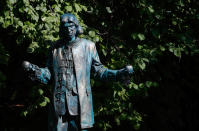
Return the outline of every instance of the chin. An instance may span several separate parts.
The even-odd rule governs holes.
[[[72,36],[67,36],[65,37],[64,38],[64,39],[69,40],[70,40],[74,37]]]

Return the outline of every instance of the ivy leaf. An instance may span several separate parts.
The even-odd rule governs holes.
[[[110,7],[106,7],[106,9],[108,13],[112,13],[112,12]]]
[[[149,63],[149,59],[145,58],[142,58],[142,60],[148,63]]]
[[[132,87],[137,90],[138,90],[138,85],[134,83],[132,83]]]
[[[18,21],[18,25],[22,27],[23,27],[23,22],[22,21]]]
[[[76,12],[78,12],[82,11],[81,7],[78,5],[80,4],[74,3],[74,5]]]
[[[134,40],[137,38],[137,34],[136,33],[132,33],[131,36]]]
[[[89,31],[88,35],[89,33],[89,36],[94,37],[95,37],[95,31]]]
[[[175,50],[174,48],[174,55],[178,57],[181,57],[181,52],[180,48],[176,48]]]
[[[143,49],[143,46],[142,45],[138,45],[137,47],[139,50]]]
[[[139,88],[144,88],[144,83],[140,83],[139,86]]]
[[[44,93],[42,89],[38,89],[39,94],[42,95]]]
[[[101,39],[97,36],[95,37],[94,38],[95,42],[97,42]]]
[[[27,49],[27,52],[32,53],[33,53],[36,48],[39,48],[39,46],[37,42],[32,42]]]
[[[164,48],[161,44],[160,46],[160,50],[163,51],[167,50],[165,48],[165,46]]]
[[[81,8],[85,11],[87,11],[87,7],[83,5],[81,5]]]
[[[173,25],[177,25],[177,23],[174,19],[172,22]]]
[[[0,23],[3,23],[4,22],[4,18],[2,17],[0,17]]]
[[[153,84],[154,83],[150,81],[146,81],[146,87],[151,87]]]
[[[61,11],[60,10],[60,6],[55,4],[51,7],[57,12]]]
[[[66,6],[65,9],[66,11],[71,12],[72,10],[72,6]]]
[[[150,13],[154,13],[154,10],[151,5],[150,7],[149,5],[148,9]]]
[[[28,113],[28,111],[23,111],[21,114],[21,115],[26,117]]]
[[[106,49],[102,49],[102,52],[105,57],[107,54],[108,53],[104,50]],[[112,59],[111,58],[111,60],[112,60]]]
[[[143,70],[144,70],[146,66],[145,61],[144,63],[141,59],[139,63],[138,61],[138,66]]]
[[[8,19],[10,18],[9,11],[5,11],[4,14],[5,17],[3,18]]]
[[[41,107],[44,107],[48,104],[46,103],[48,102],[44,101],[39,104]]]
[[[9,4],[13,4],[16,3],[16,0],[9,0]]]
[[[8,20],[4,21],[4,22],[2,26],[4,28],[6,28],[11,25],[11,22]]]
[[[145,40],[145,38],[144,34],[139,33],[138,36],[138,37],[141,41]]]
[[[51,100],[47,97],[44,97],[46,102],[49,103],[50,101]]]

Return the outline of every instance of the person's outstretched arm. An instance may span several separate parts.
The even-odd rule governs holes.
[[[100,61],[95,45],[91,48],[92,56],[92,67],[91,67],[93,74],[94,72],[94,77],[100,79],[100,80],[111,81],[118,81],[123,82],[131,78],[128,76],[131,76],[133,72],[133,67],[130,65],[125,67],[125,68],[118,70],[112,70],[104,67],[104,66]]]
[[[47,68],[49,67],[41,68],[40,68],[36,65],[29,63],[31,62],[25,61],[24,61],[22,65],[24,69],[27,73],[29,78],[34,81],[37,81],[43,84],[47,84],[50,80],[51,78],[51,74],[49,69]]]

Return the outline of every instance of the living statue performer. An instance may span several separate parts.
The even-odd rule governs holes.
[[[50,50],[49,57],[46,68],[40,68],[36,65],[30,63],[26,61],[23,62],[24,69],[29,75],[32,80],[40,82],[46,84],[52,79],[54,84],[53,101],[53,110],[55,111],[50,114],[54,114],[55,117],[49,126],[49,131],[71,131],[86,130],[89,128],[93,127],[94,121],[94,116],[93,109],[91,88],[90,83],[90,77],[91,71],[96,79],[96,77],[102,80],[115,81],[119,81],[124,82],[129,80],[129,76],[133,73],[133,67],[129,65],[122,69],[118,70],[111,70],[104,67],[101,63],[94,43],[86,39],[78,38],[79,34],[84,33],[76,18],[73,14],[66,13],[60,17],[60,39],[51,45]],[[50,77],[53,75],[54,79]]]

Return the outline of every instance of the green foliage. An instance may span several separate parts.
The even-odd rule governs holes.
[[[138,0],[132,1],[124,0],[117,2],[112,0],[104,2],[99,0],[95,1],[90,0],[86,1],[77,0],[71,0],[67,1],[63,0],[19,0],[6,0],[0,2],[0,30],[4,33],[0,37],[0,64],[7,67],[15,57],[18,52],[22,50],[27,54],[40,54],[40,56],[45,56],[49,45],[46,41],[56,41],[59,37],[59,16],[65,12],[71,12],[77,17],[84,30],[84,34],[80,36],[91,40],[96,43],[102,62],[108,67],[114,69],[122,68],[127,64],[132,64],[135,70],[135,74],[131,81],[130,85],[127,87],[118,83],[110,83],[102,85],[92,80],[92,85],[100,88],[104,87],[110,97],[104,96],[104,92],[94,92],[94,97],[96,102],[95,107],[95,116],[101,118],[97,123],[97,127],[106,130],[113,128],[113,125],[122,126],[123,121],[129,123],[136,131],[140,128],[144,115],[135,110],[133,99],[137,98],[137,94],[143,97],[147,97],[149,88],[158,87],[161,78],[153,65],[158,64],[164,71],[165,67],[159,62],[162,57],[169,55],[174,56],[179,60],[183,59],[183,55],[192,56],[199,53],[198,42],[198,19],[199,21],[198,9],[199,3],[195,0],[170,0],[166,1],[144,0]],[[25,116],[34,110],[45,107],[50,101],[46,92],[41,86],[31,87],[31,99],[36,99],[21,114]],[[5,81],[8,74],[0,70],[0,88],[6,86]],[[114,119],[102,119],[104,115]],[[164,73],[169,74],[170,71],[165,70]],[[103,99],[103,102],[97,100],[97,98]],[[15,50],[12,49],[14,46]]]

